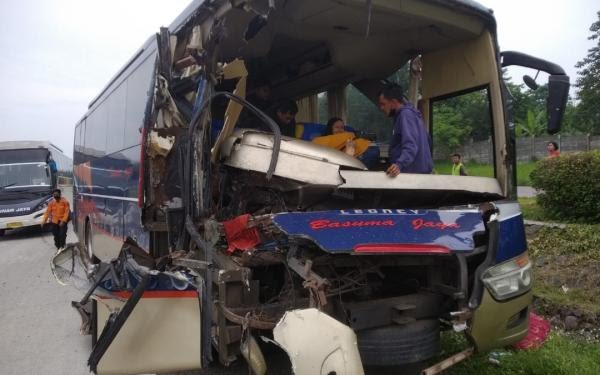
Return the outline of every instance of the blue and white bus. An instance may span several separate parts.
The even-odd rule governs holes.
[[[464,332],[476,352],[513,344],[526,335],[532,294],[532,268],[527,252],[522,213],[516,200],[515,137],[502,68],[516,64],[548,73],[548,132],[559,131],[570,82],[560,66],[522,53],[500,50],[493,11],[470,0],[357,1],[284,0],[194,1],[173,23],[143,45],[90,104],[74,131],[74,219],[87,274],[95,282],[77,307],[96,342],[88,361],[92,371],[100,373],[160,373],[204,368],[214,361],[226,366],[244,357],[256,373],[265,373],[258,337],[269,337],[287,350],[296,373],[363,373],[363,366],[405,366],[399,372],[420,366],[440,353],[440,331],[449,328]],[[423,113],[424,125],[434,141],[444,123],[437,114],[464,95],[474,95],[482,110],[474,120],[479,134],[490,140],[492,177],[402,173],[393,179],[380,170],[370,170],[352,155],[311,142],[305,132],[318,120],[317,94],[327,92],[329,114],[342,116],[346,106],[345,88],[351,85],[375,103],[388,78],[408,63],[412,67],[407,100]],[[272,119],[243,98],[259,89],[252,77],[267,77],[275,99],[298,103],[296,137],[284,137]],[[272,132],[244,129],[242,109],[258,117]],[[353,121],[356,129],[369,125]]]
[[[44,212],[48,202],[52,197],[52,190],[57,187],[58,177],[70,177],[72,173],[72,161],[57,147],[48,141],[6,141],[0,143],[0,235],[4,235],[6,230],[38,225]]]

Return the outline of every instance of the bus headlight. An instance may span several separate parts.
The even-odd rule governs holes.
[[[483,274],[482,279],[487,288],[496,300],[503,300],[520,295],[528,291],[531,287],[533,277],[531,263],[527,255],[523,255],[497,265],[490,268]]]

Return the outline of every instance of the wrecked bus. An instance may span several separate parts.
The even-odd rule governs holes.
[[[0,143],[0,237],[8,230],[34,226],[38,226],[49,202],[52,198],[52,190],[57,187],[58,176],[71,176],[72,162],[61,150],[50,142],[36,141],[5,141]],[[55,161],[52,167],[50,160]]]
[[[82,300],[73,303],[83,318],[82,331],[92,335],[94,344],[88,363],[95,373],[159,373],[205,368],[215,363],[227,366],[244,359],[256,374],[277,373],[263,354],[264,342],[274,343],[286,351],[296,374],[359,374],[375,365],[420,368],[440,354],[440,332],[449,329],[464,332],[473,346],[431,367],[427,373],[435,373],[475,351],[485,351],[519,341],[527,332],[532,278],[520,208],[516,201],[514,128],[507,111],[510,100],[502,79],[502,67],[518,65],[548,73],[548,132],[558,132],[568,92],[568,78],[559,66],[519,52],[499,52],[493,11],[469,0],[371,1],[339,0],[273,1],[194,1],[170,26],[148,40],[91,104],[74,131],[74,218],[79,244],[56,256],[53,269],[60,279],[73,274],[73,255],[81,258],[90,287]],[[274,97],[299,102],[298,120],[317,123],[316,95],[328,90],[330,111],[345,107],[344,87],[350,85],[375,100],[384,80],[408,62],[414,67],[407,96],[421,109],[428,131],[435,137],[435,104],[447,98],[477,90],[485,102],[494,177],[402,174],[390,179],[382,170],[368,170],[359,160],[342,152],[306,141],[298,129],[296,138],[283,136],[274,121],[244,97],[254,91],[250,76],[268,76]],[[239,128],[239,120],[246,112],[257,117],[271,132]]]

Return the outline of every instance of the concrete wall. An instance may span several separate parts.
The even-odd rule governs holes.
[[[517,161],[525,161],[538,160],[547,156],[546,145],[552,141],[558,143],[561,153],[566,153],[587,151],[596,149],[600,149],[600,136],[578,135],[571,135],[561,136],[556,136],[523,137],[517,139]],[[492,164],[492,144],[491,139],[483,141],[473,142],[463,146],[457,150],[442,150],[438,149],[434,150],[434,160],[448,160],[450,154],[456,152],[460,153],[465,161],[474,161],[479,163],[488,164]]]

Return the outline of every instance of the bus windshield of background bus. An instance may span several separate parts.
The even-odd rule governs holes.
[[[8,190],[13,189],[27,187],[50,186],[51,182],[50,171],[45,163],[33,162],[29,163],[0,164],[0,188]]]

